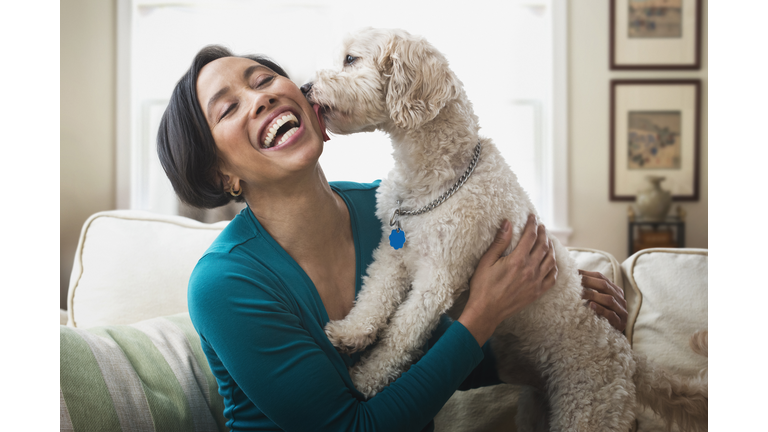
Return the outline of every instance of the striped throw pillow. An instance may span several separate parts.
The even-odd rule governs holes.
[[[130,325],[109,326],[80,329],[60,325],[60,430],[65,431],[226,431],[223,400],[217,390],[217,384],[209,368],[197,335],[187,313],[151,319]]]

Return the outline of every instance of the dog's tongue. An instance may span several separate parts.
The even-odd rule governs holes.
[[[317,105],[313,105],[314,110],[318,119],[323,135],[324,142],[326,142],[330,140],[330,139],[327,134],[323,116],[321,113],[321,109],[320,105],[315,104]]]

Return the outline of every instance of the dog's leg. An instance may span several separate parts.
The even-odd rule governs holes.
[[[326,334],[333,345],[343,352],[352,353],[363,349],[374,342],[380,329],[384,328],[397,307],[401,302],[410,286],[410,281],[402,259],[402,254],[397,254],[393,248],[383,242],[374,252],[374,260],[367,270],[367,275],[363,280],[363,286],[356,299],[354,307],[344,319],[330,322],[325,327]]]
[[[428,268],[417,272],[412,289],[407,298],[397,310],[391,320],[389,326],[385,329],[377,346],[363,357],[360,362],[350,370],[355,387],[367,397],[371,397],[393,381],[421,355],[421,350],[438,323],[441,315],[448,310],[458,295],[467,287],[473,268],[461,269],[446,267],[438,269]]]

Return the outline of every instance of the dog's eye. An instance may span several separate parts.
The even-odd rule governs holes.
[[[358,58],[351,55],[347,55],[345,58],[344,63],[346,65],[350,65],[354,63]]]

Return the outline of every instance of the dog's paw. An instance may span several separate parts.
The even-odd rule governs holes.
[[[368,399],[372,398],[393,380],[388,379],[388,375],[379,373],[382,371],[377,371],[370,367],[371,363],[359,363],[348,371],[349,372],[356,389],[359,391]]]
[[[348,354],[361,351],[376,341],[377,329],[371,325],[362,325],[343,319],[345,320],[332,321],[327,324],[324,331],[331,342],[340,352]]]
[[[354,366],[348,371],[356,388],[368,398],[372,397],[401,376],[419,356],[420,351],[412,353],[402,352],[386,348],[386,339],[384,343],[385,346],[379,345],[372,351],[368,353]]]

